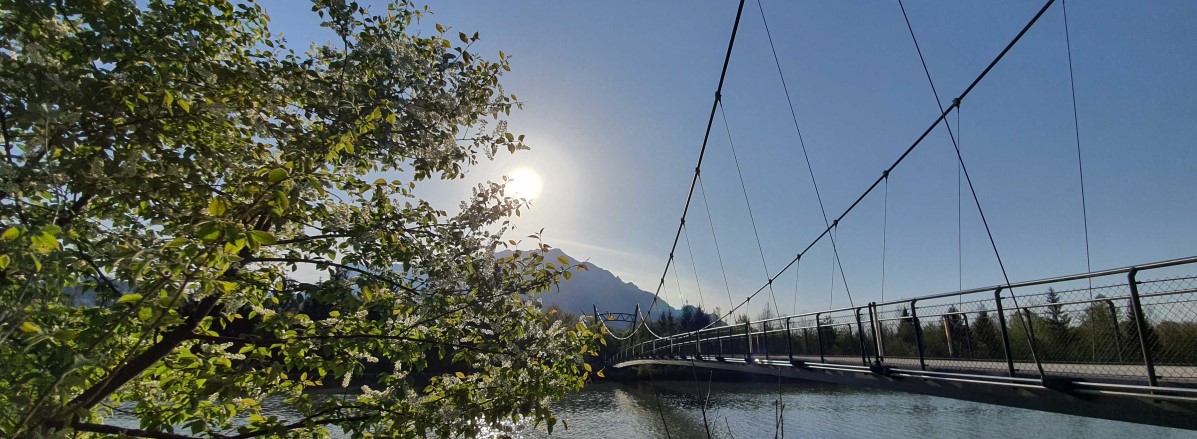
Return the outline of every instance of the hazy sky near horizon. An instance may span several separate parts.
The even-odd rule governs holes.
[[[693,173],[736,11],[735,1],[659,2],[515,2],[455,1],[429,4],[434,13],[417,26],[427,35],[437,22],[457,31],[482,35],[473,51],[494,60],[500,49],[512,56],[512,69],[501,82],[527,106],[510,117],[510,131],[526,134],[532,150],[478,165],[463,182],[433,185],[423,193],[436,204],[452,209],[474,184],[523,167],[539,172],[545,188],[511,236],[517,238],[544,228],[544,240],[580,260],[589,260],[652,293],[659,282]],[[1138,2],[1100,1],[1068,2],[1093,269],[1103,269],[1197,254],[1197,144],[1197,1]],[[664,296],[672,305],[691,303],[728,309],[728,291],[736,303],[761,286],[825,228],[756,1],[746,4],[722,96],[728,124],[717,115],[703,165],[703,179],[710,212],[698,192],[687,219],[694,264],[684,238],[677,251],[680,271],[667,274]],[[836,218],[939,114],[897,2],[788,2],[761,0],[827,214]],[[1060,1],[1038,23],[949,118],[954,130],[959,123],[960,147],[1011,281],[1084,272],[1086,259],[1067,57]],[[966,187],[958,223],[957,163],[948,135],[942,125],[889,177],[888,198],[880,187],[841,223],[836,232],[844,273],[856,302],[906,297],[1002,283],[1001,273]],[[907,3],[906,8],[944,105],[957,96],[1037,11],[1042,1]],[[782,310],[810,311],[849,304],[839,275],[832,281],[832,252],[825,239],[774,285]],[[296,0],[261,1],[294,49],[331,38],[307,3]],[[730,131],[761,242],[759,251],[729,144]],[[883,225],[885,282],[881,281]]]

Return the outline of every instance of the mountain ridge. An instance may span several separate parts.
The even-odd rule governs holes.
[[[563,311],[583,315],[591,315],[597,306],[599,312],[610,312],[633,313],[638,305],[645,313],[654,299],[654,294],[641,289],[633,283],[625,281],[613,273],[589,261],[584,261],[587,270],[575,271],[570,280],[561,282],[551,291],[541,295],[542,308],[547,309],[555,305]],[[581,263],[558,248],[552,248],[547,252],[542,253],[546,261],[555,261],[562,256],[574,265]],[[675,308],[660,297],[653,309],[654,316],[664,312],[678,312]],[[514,253],[511,249],[498,252],[497,257],[505,257]]]

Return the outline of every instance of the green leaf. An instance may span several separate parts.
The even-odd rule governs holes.
[[[276,242],[275,236],[269,232],[257,230],[251,230],[247,233],[249,233],[250,239],[254,242],[260,244],[264,244],[268,245],[273,244]]]
[[[9,228],[3,232],[2,238],[5,240],[13,240],[19,237],[21,233],[19,229],[15,226]]]
[[[10,263],[11,262],[10,257],[9,255],[0,255],[0,270],[6,269]]]
[[[140,294],[134,293],[126,294],[120,297],[117,301],[117,303],[137,302],[142,300],[143,296]]]
[[[178,237],[168,242],[165,246],[164,244],[164,249],[167,249],[180,247],[190,241],[184,237]]]
[[[55,236],[44,231],[31,236],[31,246],[34,251],[43,254],[49,253],[59,248],[59,243]]]
[[[197,233],[200,239],[206,242],[211,242],[220,238],[221,234],[221,227],[216,222],[208,222],[201,225]]]
[[[568,265],[569,263],[569,259],[564,256],[558,256],[557,259],[562,265]]]
[[[457,378],[462,379],[464,380],[466,377],[463,373],[459,371],[460,372],[456,372],[455,375]]]
[[[20,329],[23,332],[29,334],[39,334],[42,332],[41,328],[37,325],[28,321],[26,321],[21,324]]]
[[[287,179],[289,175],[286,169],[280,168],[275,168],[268,173],[268,181],[272,183],[276,183]]]
[[[210,215],[215,216],[223,216],[227,209],[227,205],[221,198],[215,197],[210,200],[207,208]]]

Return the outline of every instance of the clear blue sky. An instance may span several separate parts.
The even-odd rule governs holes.
[[[420,25],[428,33],[436,22],[458,31],[482,34],[476,50],[494,58],[500,49],[514,58],[503,85],[526,102],[526,110],[511,116],[511,131],[526,134],[533,150],[471,169],[468,182],[432,187],[426,195],[447,208],[466,195],[470,184],[525,166],[539,172],[546,186],[530,214],[520,218],[516,238],[543,228],[546,241],[654,292],[664,267],[694,167],[736,9],[736,2],[519,2],[455,1],[430,4],[435,14]],[[1140,3],[1101,0],[1068,3],[1094,270],[1197,254],[1197,80],[1197,3],[1185,0]],[[762,0],[828,215],[837,217],[939,114],[896,2],[789,2]],[[1059,1],[963,104],[960,146],[1012,281],[1082,272],[1086,269],[1080,193],[1062,16]],[[774,274],[823,230],[823,223],[756,3],[748,1],[722,96],[770,274]],[[1001,276],[976,210],[966,192],[962,225],[962,256],[957,253],[957,166],[946,131],[940,128],[892,174],[889,187],[885,292],[891,299],[1001,283]],[[907,9],[945,106],[956,97],[1041,6],[1041,1],[907,3]],[[732,295],[736,302],[765,283],[765,276],[721,119],[717,118],[704,164],[704,181]],[[845,274],[857,303],[879,299],[881,286],[882,191],[877,191],[843,222],[837,233]],[[804,311],[848,304],[838,275],[833,290],[830,246],[820,244],[776,285],[781,309]],[[698,199],[688,220],[706,308],[729,306],[703,203]],[[304,1],[263,1],[279,30],[297,47],[329,39]],[[666,290],[669,303],[700,302],[685,242],[679,248],[681,293],[671,271]],[[766,301],[753,299],[753,313]]]

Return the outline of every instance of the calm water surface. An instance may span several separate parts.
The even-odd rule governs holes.
[[[782,427],[786,438],[996,438],[1004,439],[1033,437],[1046,439],[1069,438],[1197,438],[1197,432],[1072,416],[912,394],[828,385],[791,382],[780,385],[780,393],[784,406]],[[583,391],[565,398],[556,404],[557,416],[570,424],[568,429],[557,427],[552,434],[528,425],[513,425],[505,435],[516,438],[706,438],[701,407],[702,399],[697,397],[694,381],[658,381],[654,384],[646,381],[627,383],[602,382],[590,385]],[[779,391],[777,383],[757,382],[715,383],[711,384],[707,415],[714,438],[773,438],[775,431],[775,404]],[[287,420],[297,415],[279,403],[267,406],[266,410]],[[137,427],[137,420],[130,416],[118,416],[108,422],[127,427]],[[335,431],[333,437],[343,437]]]
[[[1049,413],[927,396],[817,384],[787,383],[781,385],[781,399],[784,403],[783,422],[785,436],[795,438],[1105,438],[1197,438],[1197,432]],[[644,438],[666,437],[662,415],[672,438],[705,438],[701,409],[694,382],[657,381],[655,387],[647,382],[626,384],[604,383],[589,386],[584,392],[566,398],[557,405],[559,417],[569,422],[569,430],[555,430],[553,435],[530,429],[518,429],[513,435],[528,438]],[[714,438],[772,438],[775,431],[775,403],[778,393],[777,383],[713,383],[707,414]],[[662,411],[657,410],[658,397]]]

